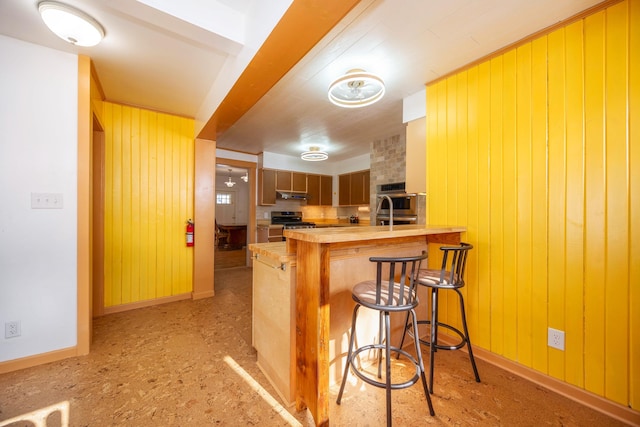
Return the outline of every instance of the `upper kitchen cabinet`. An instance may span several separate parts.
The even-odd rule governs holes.
[[[311,196],[307,201],[308,206],[332,206],[332,176],[322,175],[315,175],[307,174],[307,193]]]
[[[369,205],[370,191],[369,187],[370,179],[370,170],[366,170],[347,174],[339,175],[339,205],[343,206],[354,205]]]
[[[264,169],[260,169],[258,177],[259,205],[276,205],[276,170]]]
[[[294,172],[288,171],[278,170],[276,174],[276,190],[280,191],[301,192],[307,192],[307,175],[304,173]]]

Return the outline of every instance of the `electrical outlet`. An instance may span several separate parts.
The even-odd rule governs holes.
[[[5,323],[5,338],[9,338],[18,337],[21,335],[21,326],[19,321],[11,321]]]
[[[565,331],[557,330],[552,328],[548,328],[548,346],[559,350],[564,351],[565,343],[564,344],[565,338]]]

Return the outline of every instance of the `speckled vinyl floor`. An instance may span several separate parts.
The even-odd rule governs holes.
[[[0,420],[4,420],[61,402],[69,402],[69,426],[305,426],[314,424],[308,412],[283,407],[274,390],[256,365],[256,354],[251,345],[251,271],[248,267],[216,271],[216,297],[197,301],[184,301],[105,316],[94,320],[94,340],[89,355],[0,375]],[[477,361],[482,383],[474,383],[467,355],[461,352],[449,352],[436,359],[435,392],[432,397],[437,416],[430,418],[420,384],[393,393],[393,419],[396,426],[440,425],[445,426],[542,426],[617,426],[621,423],[486,363]],[[331,388],[330,420],[333,426],[385,426],[384,390],[362,385],[351,376],[340,405],[335,404],[338,388]],[[49,426],[59,426],[62,422],[57,412],[49,420]],[[20,421],[11,426],[34,425]]]

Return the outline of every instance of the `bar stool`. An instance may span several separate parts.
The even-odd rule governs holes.
[[[415,340],[416,359],[400,347],[395,347],[390,344],[390,313],[407,312],[407,320],[411,314],[412,324],[417,328],[415,308],[418,304],[416,289],[416,280],[422,261],[427,257],[427,253],[423,251],[421,255],[409,257],[372,257],[368,260],[376,263],[376,280],[372,280],[361,282],[355,285],[352,291],[352,297],[356,304],[353,311],[348,353],[340,389],[336,404],[340,404],[349,369],[359,378],[370,385],[386,389],[387,426],[391,426],[391,390],[407,388],[421,379],[428,405],[430,414],[435,415],[426,380],[424,366],[418,340]],[[379,312],[379,330],[378,343],[366,345],[354,349],[358,312],[361,305]],[[415,366],[415,374],[409,381],[393,383],[391,379],[391,352],[405,355]],[[369,376],[359,370],[355,361],[361,353],[372,350],[378,350],[378,379],[382,379],[381,367],[383,349],[385,356],[385,379],[379,381]],[[398,273],[399,279],[395,280]]]
[[[460,289],[465,286],[464,276],[468,251],[474,247],[467,243],[460,243],[460,246],[444,246],[439,249],[443,251],[443,258],[441,268],[437,270],[429,269],[420,270],[417,283],[432,290],[431,320],[418,320],[417,325],[424,324],[431,325],[429,339],[418,338],[419,342],[430,347],[429,387],[433,394],[434,357],[436,350],[457,350],[467,345],[469,356],[474,373],[476,382],[481,382],[473,354],[466,319],[464,299]],[[438,321],[438,294],[439,290],[454,290],[459,298],[461,316],[463,332],[454,326]],[[454,345],[445,345],[438,342],[438,330],[441,326],[457,334],[461,341]],[[409,323],[407,319],[400,346],[402,347],[407,332],[415,339],[414,332],[418,330],[414,323]]]

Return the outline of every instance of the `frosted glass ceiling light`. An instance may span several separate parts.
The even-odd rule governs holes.
[[[385,90],[385,85],[381,78],[376,75],[369,73],[359,69],[353,69],[337,79],[330,85],[328,93],[329,100],[336,105],[347,108],[356,108],[370,105],[378,101],[384,96]]]
[[[49,29],[62,39],[74,45],[88,47],[97,45],[105,35],[104,30],[100,24],[93,18],[81,11],[67,5],[50,1],[43,1],[38,4],[38,8],[42,18]]]
[[[301,155],[301,159],[307,161],[322,161],[328,159],[328,153],[320,150],[319,147],[310,147],[308,151],[303,152]]]

